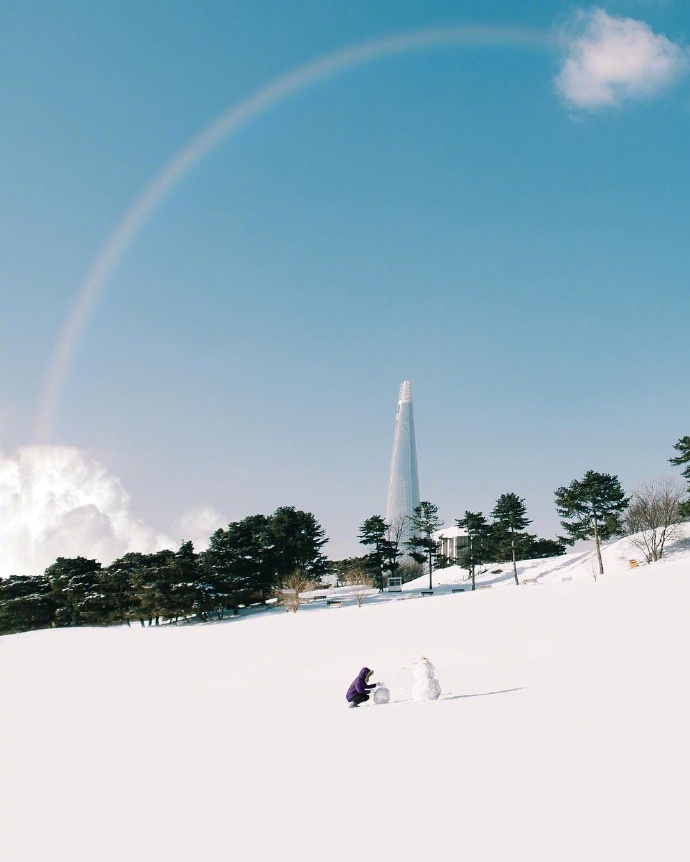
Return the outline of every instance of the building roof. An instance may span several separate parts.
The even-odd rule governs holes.
[[[467,529],[454,526],[452,527],[448,527],[437,531],[433,533],[433,537],[438,540],[442,538],[451,538],[468,535]]]

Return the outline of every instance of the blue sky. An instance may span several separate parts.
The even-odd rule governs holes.
[[[411,50],[344,70],[285,97],[222,141],[174,186],[132,239],[108,276],[75,347],[46,442],[78,447],[120,477],[138,517],[167,532],[187,508],[208,504],[229,520],[291,504],[313,512],[332,538],[327,550],[335,557],[359,552],[356,532],[363,519],[384,509],[398,387],[404,378],[413,381],[422,497],[437,503],[447,524],[468,509],[489,511],[502,492],[522,495],[540,535],[558,533],[552,492],[590,469],[618,474],[626,488],[668,471],[673,442],[689,431],[685,398],[688,338],[690,76],[686,73],[690,12],[682,2],[614,2],[598,9],[555,2],[376,2],[148,3],[10,2],[0,12],[0,195],[1,374],[0,444],[7,456],[35,440],[36,417],[58,340],[90,267],[132,204],[169,161],[230,107],[303,65],[352,45],[427,28],[475,26],[534,31],[535,42],[519,46],[510,38]],[[536,37],[550,34],[554,44],[540,47]]]

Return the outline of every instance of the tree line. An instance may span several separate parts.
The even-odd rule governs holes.
[[[195,551],[191,542],[183,542],[177,551],[167,550],[151,553],[130,552],[104,567],[95,559],[59,557],[41,576],[14,576],[0,581],[0,634],[50,627],[125,624],[158,625],[162,619],[176,624],[180,620],[222,618],[229,611],[237,614],[239,607],[270,599],[295,570],[316,581],[327,571],[328,562],[322,550],[327,541],[325,532],[312,514],[285,505],[271,515],[252,515],[218,530],[211,536],[208,548],[200,554]]]
[[[468,510],[454,523],[466,533],[466,543],[454,561],[441,555],[435,534],[443,525],[436,504],[421,502],[411,518],[412,537],[402,542],[407,523],[388,524],[379,514],[365,519],[357,536],[367,553],[347,560],[329,561],[322,550],[329,539],[313,514],[284,505],[269,516],[255,514],[215,531],[205,552],[197,553],[191,542],[183,542],[177,551],[165,550],[149,554],[130,552],[104,567],[95,559],[59,557],[41,576],[13,576],[0,581],[0,634],[50,627],[172,622],[217,619],[244,606],[294,594],[318,584],[325,574],[335,574],[343,581],[384,589],[389,576],[398,574],[406,581],[419,576],[423,565],[427,570],[431,589],[433,570],[455,563],[468,570],[474,590],[476,569],[488,563],[511,563],[517,585],[517,561],[561,555],[578,540],[593,540],[598,575],[604,573],[601,544],[614,536],[627,534],[649,563],[658,560],[679,524],[690,517],[690,436],[684,436],[673,447],[678,453],[668,461],[682,467],[687,488],[669,476],[643,484],[632,496],[626,496],[617,476],[591,471],[555,491],[555,507],[566,535],[549,540],[527,532],[530,523],[524,499],[512,492],[500,495],[490,515]]]
[[[438,506],[428,501],[420,502],[412,515],[413,535],[405,544],[405,552],[395,542],[392,528],[376,515],[365,521],[360,532],[360,542],[374,546],[374,550],[361,558],[363,570],[369,573],[371,583],[383,588],[384,575],[394,575],[400,566],[399,557],[405,553],[420,566],[426,566],[431,590],[433,585],[433,571],[455,563],[468,570],[474,591],[477,568],[488,563],[512,563],[514,581],[518,584],[517,561],[559,556],[579,540],[593,540],[596,563],[595,576],[604,573],[602,543],[616,536],[628,535],[648,563],[661,559],[666,544],[683,521],[690,519],[690,436],[683,436],[673,447],[679,454],[668,459],[671,464],[684,467],[681,474],[687,481],[687,488],[672,477],[663,477],[643,483],[631,496],[626,496],[617,476],[592,470],[555,491],[555,507],[565,534],[554,539],[540,538],[525,531],[530,523],[524,499],[512,492],[500,495],[490,515],[491,521],[480,511],[467,511],[454,523],[466,533],[466,543],[454,561],[444,557],[435,536],[444,524],[438,514]],[[421,572],[418,568],[410,577],[416,577]]]

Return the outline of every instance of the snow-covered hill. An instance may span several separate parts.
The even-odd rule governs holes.
[[[555,558],[521,561],[517,563],[518,579],[522,583],[551,583],[557,581],[592,578],[598,571],[593,542],[587,550],[571,553]],[[602,552],[605,573],[609,575],[622,573],[633,567],[645,565],[644,555],[633,537],[621,539],[604,544]],[[495,565],[489,564],[476,572],[476,587],[496,586],[506,584],[515,585],[512,563]],[[690,554],[690,522],[677,527],[662,560],[655,563],[655,567]],[[468,571],[455,566],[437,570],[433,576],[433,589],[462,585],[468,580]],[[404,586],[408,590],[428,589],[429,583],[428,574]]]
[[[373,597],[359,609],[351,598],[338,608],[319,601],[294,614],[275,610],[213,624],[175,627],[54,630],[0,638],[1,747],[0,858],[9,862],[63,858],[71,860],[173,860],[182,859],[303,860],[377,859],[564,860],[684,860],[690,857],[690,836],[687,824],[690,716],[686,686],[690,641],[690,550],[687,534],[670,546],[667,560],[630,569],[628,560],[641,558],[622,540],[605,548],[606,574],[594,582],[589,552],[520,564],[520,579],[537,581],[515,587],[510,569],[484,572],[477,582],[494,586],[476,593],[450,591],[465,572],[442,570],[432,596],[423,598],[412,584],[402,596]],[[364,664],[393,690],[394,703],[348,710],[343,694]],[[423,653],[434,663],[443,694],[434,704],[409,701],[410,667]]]

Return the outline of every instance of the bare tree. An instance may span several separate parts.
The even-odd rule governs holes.
[[[295,570],[284,579],[282,587],[277,588],[274,594],[278,602],[285,607],[286,611],[291,611],[295,614],[300,606],[307,601],[302,594],[316,588],[316,584],[311,580],[301,570]]]
[[[375,587],[375,583],[373,577],[362,567],[353,567],[345,573],[342,579],[350,588],[357,601],[357,605],[361,607],[364,597],[370,593]]]
[[[394,547],[396,560],[403,555],[403,538],[409,526],[410,520],[409,516],[405,515],[399,515],[392,519],[391,523],[387,525],[386,538]]]
[[[674,476],[666,475],[644,482],[634,491],[632,501],[624,519],[625,530],[629,535],[629,541],[642,552],[647,563],[658,561],[662,557],[666,543],[677,531],[682,520],[682,504],[685,497],[685,489],[683,483]]]
[[[395,574],[401,577],[403,584],[420,577],[423,573],[423,566],[412,558],[403,548],[405,534],[409,533],[410,515],[398,515],[388,527],[386,538],[394,546],[396,559]]]

